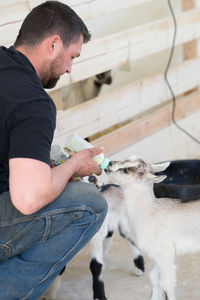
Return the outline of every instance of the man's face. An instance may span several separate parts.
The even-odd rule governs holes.
[[[58,80],[59,80],[60,76],[67,72],[68,73],[70,73],[72,68],[73,60],[75,58],[79,56],[80,56],[82,46],[83,42],[83,39],[82,34],[79,39],[75,42],[72,42],[68,47],[64,47],[64,45],[62,48],[55,59],[51,62],[49,64],[45,72],[42,77],[42,83],[44,88],[52,88],[56,86]]]

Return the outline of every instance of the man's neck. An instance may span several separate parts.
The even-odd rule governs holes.
[[[15,47],[15,49],[25,55],[31,63],[35,69],[37,74],[40,79],[41,76],[41,72],[43,64],[42,63],[42,56],[38,48],[36,47],[32,48],[25,46],[17,46],[19,47]]]

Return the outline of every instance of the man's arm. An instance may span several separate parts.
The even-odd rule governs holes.
[[[50,168],[50,166],[45,163],[38,160],[27,158],[13,158],[9,160],[9,167],[10,173],[9,182],[11,198],[13,204],[22,214],[28,215],[33,213],[45,206],[59,196],[72,176],[81,176],[79,177],[88,176],[93,174],[100,175],[102,171],[92,158],[102,152],[102,148],[98,147],[94,147],[94,148],[83,150],[77,153],[64,163],[54,168]]]

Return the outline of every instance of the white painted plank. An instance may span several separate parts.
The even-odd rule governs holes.
[[[63,0],[62,2],[68,5],[74,9],[75,11],[84,21],[105,15],[105,14],[109,14],[113,13],[117,11],[121,11],[122,9],[126,9],[133,6],[140,5],[145,3],[155,1],[153,0],[101,0]],[[45,1],[39,0],[29,0],[30,6],[32,8]]]
[[[3,25],[8,24],[12,22],[15,23],[18,21],[22,21],[26,16],[29,12],[30,10],[27,2],[21,1],[20,2],[14,3],[12,4],[14,5],[8,5],[0,7],[0,26]]]
[[[6,26],[0,26],[0,33],[1,41],[1,45],[8,46],[12,45],[15,40],[17,36],[22,23],[22,22],[19,21],[19,22],[7,24]]]
[[[124,9],[149,2],[152,2],[152,0],[124,0],[126,1],[118,0],[94,0],[92,1],[84,3],[86,4],[83,3],[80,5],[75,6],[74,4],[71,4],[73,8],[76,12],[84,21],[105,15],[111,14]],[[67,3],[70,1],[65,1]]]
[[[134,83],[118,89],[108,94],[89,101],[67,110],[58,112],[57,125],[54,139],[56,143],[61,143],[63,146],[66,137],[70,132],[75,131],[83,137],[89,136],[116,124],[122,122],[155,106],[163,103],[171,97],[169,91],[163,78],[163,74],[156,75],[157,76],[143,80],[139,80]],[[198,70],[200,69],[200,58],[190,60],[186,61],[170,70],[169,75],[169,80],[176,95],[179,95],[199,85],[200,83],[200,79]]]
[[[76,0],[78,1],[72,0],[74,1],[61,1],[65,3],[70,6],[76,11],[79,16],[85,20],[112,13],[116,11],[121,11],[121,10],[129,7],[147,2],[150,2],[154,0],[123,0],[125,1],[117,0],[96,0],[90,1],[82,0]],[[30,11],[34,7],[44,2],[44,0],[0,0],[0,26],[8,24],[14,22],[22,21]]]
[[[21,3],[26,2],[26,0],[1,0],[0,2],[0,6],[1,8],[5,6],[18,4]]]

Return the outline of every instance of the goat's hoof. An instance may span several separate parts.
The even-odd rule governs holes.
[[[143,276],[144,274],[144,272],[142,270],[134,268],[132,271],[132,274],[136,276]]]

